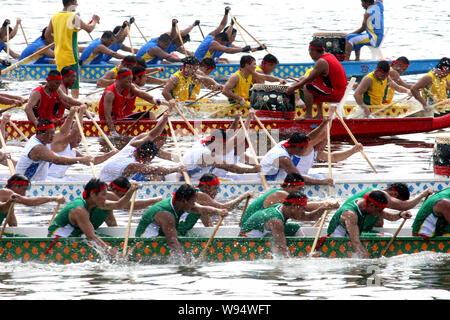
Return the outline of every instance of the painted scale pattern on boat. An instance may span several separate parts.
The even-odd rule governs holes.
[[[0,241],[0,261],[20,260],[62,264],[79,263],[98,260],[100,255],[87,241],[77,238],[61,238],[56,241],[50,250],[46,251],[54,239],[48,238],[17,238],[13,240],[5,238]],[[219,262],[236,261],[249,261],[257,259],[271,259],[277,252],[273,239],[269,238],[256,239],[226,238],[215,238],[207,251],[206,260]],[[386,257],[429,251],[444,253],[450,253],[450,237],[438,237],[426,241],[419,237],[403,237],[395,240],[386,253]],[[128,244],[129,248],[133,248],[131,259],[144,262],[153,258],[170,257],[170,249],[165,238],[148,239],[130,238]],[[321,247],[317,251],[316,256],[331,258],[351,258],[353,254],[352,245],[348,238],[325,239]],[[293,257],[305,257],[309,255],[314,238],[287,238],[287,247]],[[370,254],[370,258],[379,258],[384,248],[389,242],[390,238],[365,237],[360,240]],[[203,238],[194,238],[180,237],[180,242],[186,252],[191,253],[194,258],[199,256],[209,239]],[[124,238],[103,238],[107,244],[122,249],[124,245]]]

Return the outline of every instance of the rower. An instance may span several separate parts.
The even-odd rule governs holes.
[[[279,63],[278,59],[273,55],[271,54],[266,54],[262,60],[261,64],[256,67],[256,72],[260,73],[264,75],[265,75],[264,81],[260,81],[257,83],[264,83],[265,81],[274,82],[278,82],[283,85],[286,84],[286,80],[284,79],[269,75],[272,73]]]
[[[0,189],[0,224],[2,224],[7,215],[10,206],[12,201],[16,203],[31,207],[36,207],[51,202],[56,202],[62,205],[65,201],[64,196],[48,196],[30,197],[26,197],[26,193],[31,184],[28,178],[20,174],[14,174],[8,179],[4,188]],[[11,227],[17,227],[17,220],[13,210],[7,223]]]
[[[131,48],[127,46],[123,43],[127,37],[128,33],[126,28],[130,26],[129,22],[125,20],[121,26],[116,26],[113,31],[113,33],[115,37],[114,43],[107,48],[117,53],[120,49],[121,50],[132,53],[132,54],[136,54],[139,50],[133,48],[134,52],[132,52]],[[102,62],[105,63],[109,63],[111,59],[113,56],[105,54],[102,57]]]
[[[318,112],[316,118],[323,119],[323,109],[322,104],[325,102],[340,102],[344,96],[347,86],[347,77],[344,69],[342,65],[333,54],[325,52],[325,49],[321,40],[315,39],[309,43],[309,54],[315,63],[313,68],[310,73],[290,86],[286,92],[287,95],[294,94],[296,89],[302,89],[303,93],[303,98],[306,108],[305,118],[312,118],[312,109],[314,104],[317,104]]]
[[[308,201],[306,195],[299,191],[295,191],[289,193],[280,203],[261,210],[256,212],[242,224],[240,236],[248,238],[262,238],[267,237],[270,233],[273,236],[278,252],[280,252],[286,257],[290,256],[286,240],[286,236],[301,237],[305,236],[301,229],[301,225],[297,223],[286,223],[288,219],[307,221],[314,221],[321,217],[325,209],[321,207],[311,212],[307,213],[306,208]]]
[[[412,236],[420,236],[426,239],[438,236],[450,236],[450,187],[437,193],[426,200],[416,215],[412,227]]]
[[[263,75],[255,72],[256,66],[256,59],[249,55],[245,55],[241,57],[239,70],[232,75],[230,77],[223,88],[222,92],[228,99],[230,103],[234,103],[239,104],[242,106],[250,106],[250,90],[254,83],[258,80],[263,79]]]
[[[360,83],[354,93],[355,100],[359,107],[363,109],[366,116],[370,116],[371,112],[368,107],[370,105],[382,105],[386,97],[388,90],[388,86],[397,92],[408,93],[409,89],[400,86],[389,77],[390,71],[390,67],[388,62],[383,60],[378,63],[375,71],[372,72],[365,76]]]
[[[379,47],[383,39],[384,31],[384,6],[382,0],[361,0],[362,7],[366,10],[364,14],[362,25],[360,28],[346,36],[345,51],[345,56],[344,61],[349,61],[352,50],[355,51],[355,61],[360,61],[360,51],[363,46],[368,45],[376,48]]]
[[[100,172],[100,178],[105,181],[112,181],[120,176],[130,177],[135,180],[142,181],[151,180],[155,180],[163,176],[176,172],[181,172],[186,170],[185,166],[180,165],[176,167],[168,168],[164,166],[152,166],[148,164],[158,155],[167,160],[178,161],[178,157],[164,157],[154,142],[164,129],[167,123],[169,113],[165,113],[161,119],[157,124],[150,132],[142,134],[132,139],[122,150],[107,161]]]
[[[430,105],[435,104],[447,99],[447,90],[448,88],[447,77],[450,73],[450,58],[444,57],[438,63],[434,69],[430,71],[420,79],[412,86],[411,91],[412,95],[421,103],[425,111],[430,111]]]
[[[195,87],[203,84],[211,90],[221,90],[222,86],[212,79],[206,76],[202,76],[197,72],[199,67],[200,62],[194,56],[189,56],[182,59],[183,67],[170,77],[163,90],[162,95],[167,100],[175,99],[177,101],[196,100],[192,95]]]
[[[223,217],[227,216],[228,212],[226,209],[218,209],[213,207],[201,205],[197,203],[198,192],[193,186],[186,184],[182,184],[173,195],[159,202],[148,209],[143,215],[140,220],[135,233],[135,237],[142,238],[155,238],[159,236],[166,236],[168,245],[172,251],[172,255],[176,255],[183,258],[187,261],[191,261],[189,257],[185,252],[178,239],[177,233],[179,226],[179,222],[184,220],[188,215],[192,214],[197,216],[204,215],[219,215]],[[182,230],[187,232],[188,230]]]
[[[160,73],[164,73],[166,68],[162,67],[148,67],[144,59],[142,58],[136,57],[136,66],[140,66],[144,68],[147,74],[151,73],[155,73],[159,72]],[[146,83],[149,84],[163,84],[167,83],[169,79],[159,78],[154,77],[149,75],[146,75]]]
[[[38,51],[52,43],[45,39],[45,32],[47,28],[46,26],[41,33],[43,34],[25,48],[20,55],[19,60],[22,60]],[[55,59],[54,48],[49,48],[42,52],[42,55],[38,56],[32,61],[28,62],[28,64],[55,64]]]
[[[246,166],[242,166],[239,164],[229,163],[222,158],[233,147],[234,141],[234,137],[227,137],[227,132],[223,129],[218,129],[211,132],[211,135],[193,145],[183,156],[182,161],[186,166],[188,170],[187,172],[192,182],[198,182],[201,176],[206,173],[211,172],[216,168],[240,174],[249,173],[257,173],[261,171],[261,166],[257,165]],[[178,174],[179,181],[184,181],[184,175]]]
[[[65,111],[65,108],[73,106],[81,106],[83,103],[65,94],[61,86],[61,82],[63,81],[63,77],[59,71],[55,70],[50,70],[46,79],[46,84],[34,89],[30,96],[27,104],[25,108],[25,112],[29,121],[36,125],[37,125],[40,120],[45,119],[50,119],[56,122],[60,120],[63,116]],[[76,74],[72,69],[72,71]]]
[[[134,97],[138,97],[150,103],[158,106],[163,105],[169,106],[172,105],[168,102],[155,99],[148,93],[140,89],[132,83],[133,77],[132,70],[123,68],[119,70],[114,83],[105,89],[99,104],[99,114],[100,120],[105,121],[109,128],[112,136],[119,136],[115,128],[114,122],[127,118],[129,110],[125,113],[124,107],[127,103],[128,100]]]
[[[175,49],[171,48],[172,39],[170,35],[163,33],[157,38],[152,39],[139,49],[136,56],[144,59],[148,65],[160,64],[164,60],[171,62],[181,62],[181,59],[169,53],[169,49],[175,52]]]
[[[309,170],[309,163],[313,163],[314,156],[318,155],[314,152],[314,148],[323,140],[323,136],[326,131],[327,124],[331,121],[331,118],[326,117],[319,127],[318,127],[306,135],[299,132],[294,132],[288,140],[282,141],[268,151],[261,161],[262,171],[265,175],[267,181],[281,180],[285,178],[287,174],[294,172],[302,174],[307,184],[318,184],[333,185],[333,179],[318,179],[306,176],[301,172]],[[302,168],[306,165],[306,170]]]
[[[249,191],[245,192],[236,198],[225,203],[221,203],[215,200],[215,199],[218,194],[220,186],[220,182],[219,178],[215,175],[211,173],[206,173],[200,178],[199,183],[197,187],[198,194],[196,202],[201,205],[214,207],[220,209],[225,209],[229,211],[233,210],[244,200],[253,196],[253,192]],[[209,227],[213,226],[210,216],[201,216],[200,218],[205,227]],[[198,219],[198,215],[193,222],[189,216],[182,224],[188,224],[195,225]],[[183,229],[191,229],[190,227]]]
[[[253,52],[259,50],[259,47],[255,48],[251,48],[250,46],[242,47],[233,46],[232,43],[236,36],[237,30],[233,29],[232,27],[225,30],[228,22],[228,13],[231,8],[227,6],[225,9],[225,13],[218,27],[207,35],[196,50],[194,56],[200,61],[206,58],[213,58],[218,63],[229,63],[227,59],[219,58],[225,53],[234,54],[244,52]]]
[[[411,90],[412,85],[407,83],[400,78],[408,68],[410,64],[409,59],[403,56],[402,56],[391,62],[390,67],[389,75],[390,79],[400,86]],[[383,104],[388,104],[392,103],[395,94],[395,90],[388,85],[388,91],[384,100],[383,99]]]
[[[362,196],[349,198],[335,213],[330,221],[327,231],[328,237],[345,237],[349,236],[351,240],[352,246],[359,258],[368,258],[368,253],[360,241],[360,234],[365,230],[371,230],[375,225],[379,218],[385,219],[391,221],[397,221],[402,218],[407,219],[412,217],[410,211],[402,211],[398,213],[394,213],[386,211],[388,204],[388,199],[385,193],[379,190],[373,190]]]
[[[7,113],[3,113],[1,121],[0,119],[0,134],[2,134],[4,140],[6,141],[8,136],[7,132],[6,131],[6,126],[10,121],[11,115]],[[12,159],[10,154],[0,151],[0,164],[6,166],[8,166],[8,159],[12,161],[12,162],[15,168],[17,161],[13,159]]]
[[[247,220],[255,213],[259,211],[283,202],[284,198],[288,196],[288,194],[295,191],[302,192],[305,184],[303,176],[302,175],[294,172],[287,175],[281,185],[281,188],[275,188],[267,192],[252,202],[243,214],[240,224],[241,228]],[[309,202],[305,207],[306,212],[317,210],[320,206],[326,209],[335,209],[339,208],[339,204],[336,202],[324,201],[326,202]]]
[[[10,40],[14,38],[14,37],[17,33],[21,20],[22,19],[18,18],[15,25],[14,29],[10,27],[10,20],[6,19],[0,28],[0,52],[3,51],[7,52],[8,50],[9,49],[9,55],[15,59],[19,59],[20,55],[12,50],[11,49],[11,48],[7,48],[7,44],[8,40]],[[3,65],[8,66],[12,63],[9,62],[9,56],[4,62],[3,60]],[[9,39],[7,39],[7,32],[6,28],[10,29],[9,30]]]
[[[97,87],[107,87],[111,85],[115,82],[117,74],[120,69],[122,69],[126,68],[131,70],[133,67],[137,65],[137,61],[135,56],[131,55],[129,55],[122,59],[119,65],[107,71],[102,77],[97,80]]]
[[[90,156],[78,157],[73,157],[61,156],[50,150],[50,145],[53,141],[55,133],[55,125],[53,121],[47,119],[39,120],[36,130],[36,135],[32,136],[25,146],[24,151],[17,162],[16,169],[16,173],[25,175],[29,180],[36,181],[47,181],[49,163],[64,165],[71,165],[79,163],[86,165],[89,165],[93,161]]]
[[[0,104],[14,106],[18,107],[23,105],[24,103],[28,102],[28,99],[18,96],[6,94],[4,93],[0,93]]]
[[[56,133],[50,147],[52,151],[61,156],[65,156],[73,158],[82,157],[84,156],[77,150],[81,141],[81,136],[78,127],[74,122],[74,116],[77,111],[76,108],[71,108],[68,117],[64,123]],[[49,167],[47,181],[62,181],[79,180],[76,176],[72,177],[66,175],[67,170],[70,168],[70,165],[60,165],[51,163]],[[93,159],[93,164],[96,165],[103,163],[117,153],[118,149],[95,157]],[[79,117],[80,121],[83,121],[83,116],[86,111],[86,106],[82,106],[79,111]]]
[[[108,56],[113,57],[119,59],[124,59],[125,55],[120,54],[108,48],[113,45],[116,39],[114,33],[110,31],[105,31],[102,35],[100,39],[96,39],[91,42],[83,51],[80,58],[80,64],[88,65],[92,65],[105,64],[103,60],[103,56]]]
[[[126,194],[119,201],[113,201],[107,200],[107,187],[106,183],[98,179],[93,178],[85,186],[82,196],[76,198],[65,206],[56,216],[54,220],[48,229],[48,236],[57,239],[63,237],[78,237],[84,234],[88,241],[92,241],[111,256],[117,254],[117,248],[110,247],[95,233],[95,229],[90,219],[99,209],[108,210],[121,209],[125,204],[129,202],[132,195],[139,187],[137,184],[133,184]]]
[[[77,0],[63,0],[63,10],[53,15],[48,25],[45,35],[46,40],[50,43],[50,42],[54,41],[55,45],[55,58],[58,72],[67,66],[71,66],[77,75],[77,80],[74,86],[70,88],[71,90],[72,97],[78,98],[79,94],[80,69],[78,53],[78,39],[77,34],[82,29],[89,33],[93,31],[95,27],[100,21],[100,17],[94,14],[91,21],[88,25],[76,15],[75,11],[78,5]]]

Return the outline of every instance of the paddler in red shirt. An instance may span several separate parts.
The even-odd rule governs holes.
[[[33,123],[36,127],[40,120],[45,119],[49,119],[56,123],[63,117],[65,109],[74,106],[81,106],[83,103],[65,94],[61,86],[63,78],[60,72],[56,70],[53,70],[48,73],[46,80],[46,84],[34,89],[30,96],[27,104],[25,108],[25,112],[29,121]]]
[[[325,102],[340,102],[344,95],[347,85],[347,77],[343,67],[334,55],[326,52],[321,40],[316,39],[310,42],[309,47],[309,54],[315,63],[314,67],[307,77],[302,78],[290,86],[286,93],[289,95],[294,93],[298,89],[302,89],[304,94],[303,98],[306,108],[305,118],[312,118],[312,110],[313,104],[317,104],[318,112],[316,118],[323,119],[323,111],[322,104]]]
[[[134,97],[138,97],[152,104],[171,106],[173,102],[162,101],[158,99],[154,99],[151,95],[140,89],[133,83],[133,73],[130,69],[122,68],[118,72],[114,83],[105,89],[99,104],[99,114],[100,120],[105,121],[110,129],[111,135],[116,136],[120,135],[116,131],[114,123],[116,120],[126,119],[129,114],[125,114],[129,111],[127,107],[130,99]]]

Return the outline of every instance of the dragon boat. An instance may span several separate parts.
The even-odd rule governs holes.
[[[56,65],[43,65],[30,64],[26,65],[22,65],[1,76],[6,79],[24,81],[27,80],[45,80],[49,71],[56,69]],[[313,62],[309,63],[280,63],[275,69],[273,73],[274,76],[286,79],[290,77],[294,78],[298,78],[304,75],[307,70],[314,66]],[[375,70],[376,66],[379,61],[351,61],[345,62],[341,61],[342,64],[348,77],[362,77]],[[83,65],[81,68],[81,81],[86,82],[95,82],[111,69],[116,66],[112,64],[106,65]],[[403,75],[424,74],[435,67],[440,59],[421,59],[419,60],[410,60],[410,66]],[[226,81],[228,77],[239,69],[239,64],[219,64],[210,76],[220,82]],[[152,76],[158,78],[168,78],[182,67],[180,64],[167,64],[162,65],[150,65],[147,67],[165,67],[165,73],[157,73]]]
[[[3,237],[0,241],[0,261],[15,261],[63,264],[80,263],[107,259],[104,254],[83,238],[63,238],[53,239],[47,237],[47,227],[15,227],[6,228],[6,232],[21,236],[11,237]],[[239,228],[225,226],[219,229],[206,252],[205,260],[216,262],[241,261],[252,261],[258,259],[272,259],[276,256],[277,252],[273,238],[247,238],[239,237]],[[369,252],[371,258],[380,258],[384,249],[386,249],[386,257],[417,253],[427,251],[442,253],[450,253],[450,237],[438,237],[427,239],[411,236],[411,229],[403,228],[393,243],[387,247],[397,228],[384,228],[377,231],[384,236],[376,236],[370,235],[361,237],[361,242]],[[171,251],[164,237],[148,239],[130,237],[127,246],[133,250],[128,259],[134,262],[145,263],[161,263],[170,262]],[[316,256],[330,258],[351,258],[354,254],[350,238],[326,238],[316,250]],[[206,246],[214,228],[193,228],[187,236],[178,237],[183,249],[195,259],[201,254]],[[298,258],[307,257],[311,251],[318,229],[314,227],[304,227],[305,238],[287,237],[287,245],[292,257]],[[98,232],[104,235],[103,240],[111,246],[123,250],[125,241],[126,227],[112,227],[110,228],[99,228]],[[320,236],[326,236],[326,228],[321,230]],[[134,235],[135,227],[131,227],[131,235]]]

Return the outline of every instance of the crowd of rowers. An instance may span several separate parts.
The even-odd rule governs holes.
[[[27,197],[26,192],[33,181],[48,181],[49,172],[67,182],[65,174],[68,166],[77,163],[85,164],[106,162],[100,172],[99,178],[93,178],[84,187],[84,192],[60,210],[48,229],[48,237],[86,237],[114,256],[118,249],[109,247],[96,231],[104,222],[109,227],[118,226],[113,211],[129,209],[132,194],[139,189],[139,183],[133,180],[149,179],[160,180],[174,171],[183,182],[182,172],[187,171],[191,179],[190,184],[181,184],[174,194],[164,199],[160,197],[135,200],[134,209],[146,210],[139,221],[134,236],[140,238],[166,237],[173,254],[189,259],[179,241],[179,237],[188,235],[190,230],[199,223],[211,227],[213,216],[226,216],[244,200],[255,195],[251,192],[245,192],[236,198],[223,203],[214,199],[218,196],[222,177],[226,179],[241,173],[263,172],[267,180],[281,181],[281,188],[270,189],[250,203],[239,224],[241,237],[260,238],[272,235],[278,251],[286,256],[290,255],[285,237],[305,237],[300,223],[287,221],[317,221],[326,210],[337,210],[328,225],[327,237],[350,237],[356,254],[360,257],[367,257],[367,252],[360,240],[361,236],[373,234],[373,228],[383,227],[383,220],[393,221],[412,218],[410,210],[418,205],[422,199],[429,196],[415,217],[412,229],[413,235],[425,238],[450,234],[450,187],[433,195],[431,188],[411,197],[408,186],[402,183],[395,183],[382,190],[373,188],[365,190],[349,198],[341,205],[336,202],[326,201],[310,202],[302,189],[307,185],[320,183],[333,184],[331,179],[315,179],[301,173],[317,157],[321,157],[322,150],[316,149],[323,141],[330,118],[326,117],[320,126],[306,135],[297,132],[271,149],[261,160],[261,165],[255,165],[255,159],[245,153],[245,144],[237,121],[234,129],[213,131],[211,135],[195,143],[183,156],[182,166],[179,157],[164,149],[168,132],[164,129],[170,116],[170,108],[151,131],[135,137],[120,151],[113,151],[93,159],[73,150],[81,140],[73,119],[76,112],[82,113],[86,111],[84,106],[78,110],[73,108],[61,129],[56,133],[54,123],[50,120],[39,120],[36,134],[26,145],[23,153],[16,163],[16,173],[8,179],[4,188],[0,190],[0,218],[11,226],[17,226],[17,219],[13,213],[5,220],[12,202],[30,206],[37,206],[53,201],[64,203],[64,197]],[[332,153],[332,161],[339,161],[348,157],[362,146],[358,146],[347,151]],[[172,167],[151,165],[152,161],[156,156],[177,163]],[[248,127],[255,111],[251,111],[244,124]],[[244,163],[228,162],[230,158],[242,158]],[[63,155],[57,149],[75,153]],[[2,118],[2,133],[7,119]],[[7,155],[3,155],[3,161],[12,159]]]
[[[230,8],[226,7],[224,15],[218,27],[207,35],[194,52],[186,50],[185,45],[190,39],[189,34],[199,21],[177,33],[177,20],[173,19],[171,30],[151,40],[139,49],[132,49],[123,44],[132,20],[103,33],[102,37],[94,40],[86,47],[81,47],[80,64],[85,65],[109,64],[112,58],[122,59],[120,64],[109,71],[97,82],[97,86],[106,88],[100,102],[100,119],[106,121],[113,135],[117,135],[114,125],[116,121],[139,117],[134,113],[136,97],[158,106],[161,102],[140,89],[146,84],[163,84],[162,96],[168,101],[173,100],[180,102],[196,100],[202,88],[220,92],[227,97],[230,103],[250,107],[251,89],[255,83],[276,82],[285,85],[287,80],[270,75],[280,62],[273,54],[267,54],[258,66],[255,58],[250,55],[241,56],[238,70],[228,80],[225,85],[219,84],[210,76],[218,64],[230,62],[221,55],[253,52],[266,49],[264,45],[257,47],[239,47],[233,44],[236,38],[237,30],[233,28],[235,19],[228,26],[228,13]],[[394,100],[395,92],[406,93],[416,99],[426,111],[430,111],[432,106],[447,99],[449,95],[450,59],[443,57],[435,67],[413,84],[405,82],[401,77],[409,67],[409,59],[403,56],[390,62],[380,61],[374,71],[365,76],[355,90],[354,99],[366,116],[371,116],[370,106],[390,105]],[[324,45],[320,39],[316,39],[309,43],[309,53],[315,65],[286,89],[286,94],[295,94],[297,103],[306,109],[305,118],[313,118],[313,105],[318,107],[317,118],[323,118],[323,103],[337,103],[342,99],[348,83],[344,68],[333,54],[325,52]],[[79,88],[79,72],[68,66],[60,70],[64,84],[59,91],[46,84],[42,90],[59,104],[61,110],[68,109],[73,105],[79,105],[80,101],[68,100],[68,88]],[[25,58],[51,42],[45,28],[42,35],[25,49],[19,59]],[[151,73],[164,72],[164,63],[182,63],[181,68],[168,79],[152,77]],[[23,104],[26,99],[7,95],[0,95],[0,104]],[[53,52],[49,49],[41,58],[37,59],[32,63],[52,63]],[[39,109],[39,104],[45,103],[37,98],[28,102],[28,109]],[[10,38],[16,34],[20,20],[15,27],[11,29]],[[4,25],[0,31],[0,42],[4,40]],[[154,114],[148,111],[148,118],[154,119]],[[130,55],[120,54],[119,50],[132,53]],[[184,54],[185,58],[180,58],[175,52]],[[35,120],[30,114],[28,119],[36,124]],[[72,90],[73,99],[79,95]],[[48,76],[59,76],[55,73]],[[147,67],[158,65],[162,67]]]

